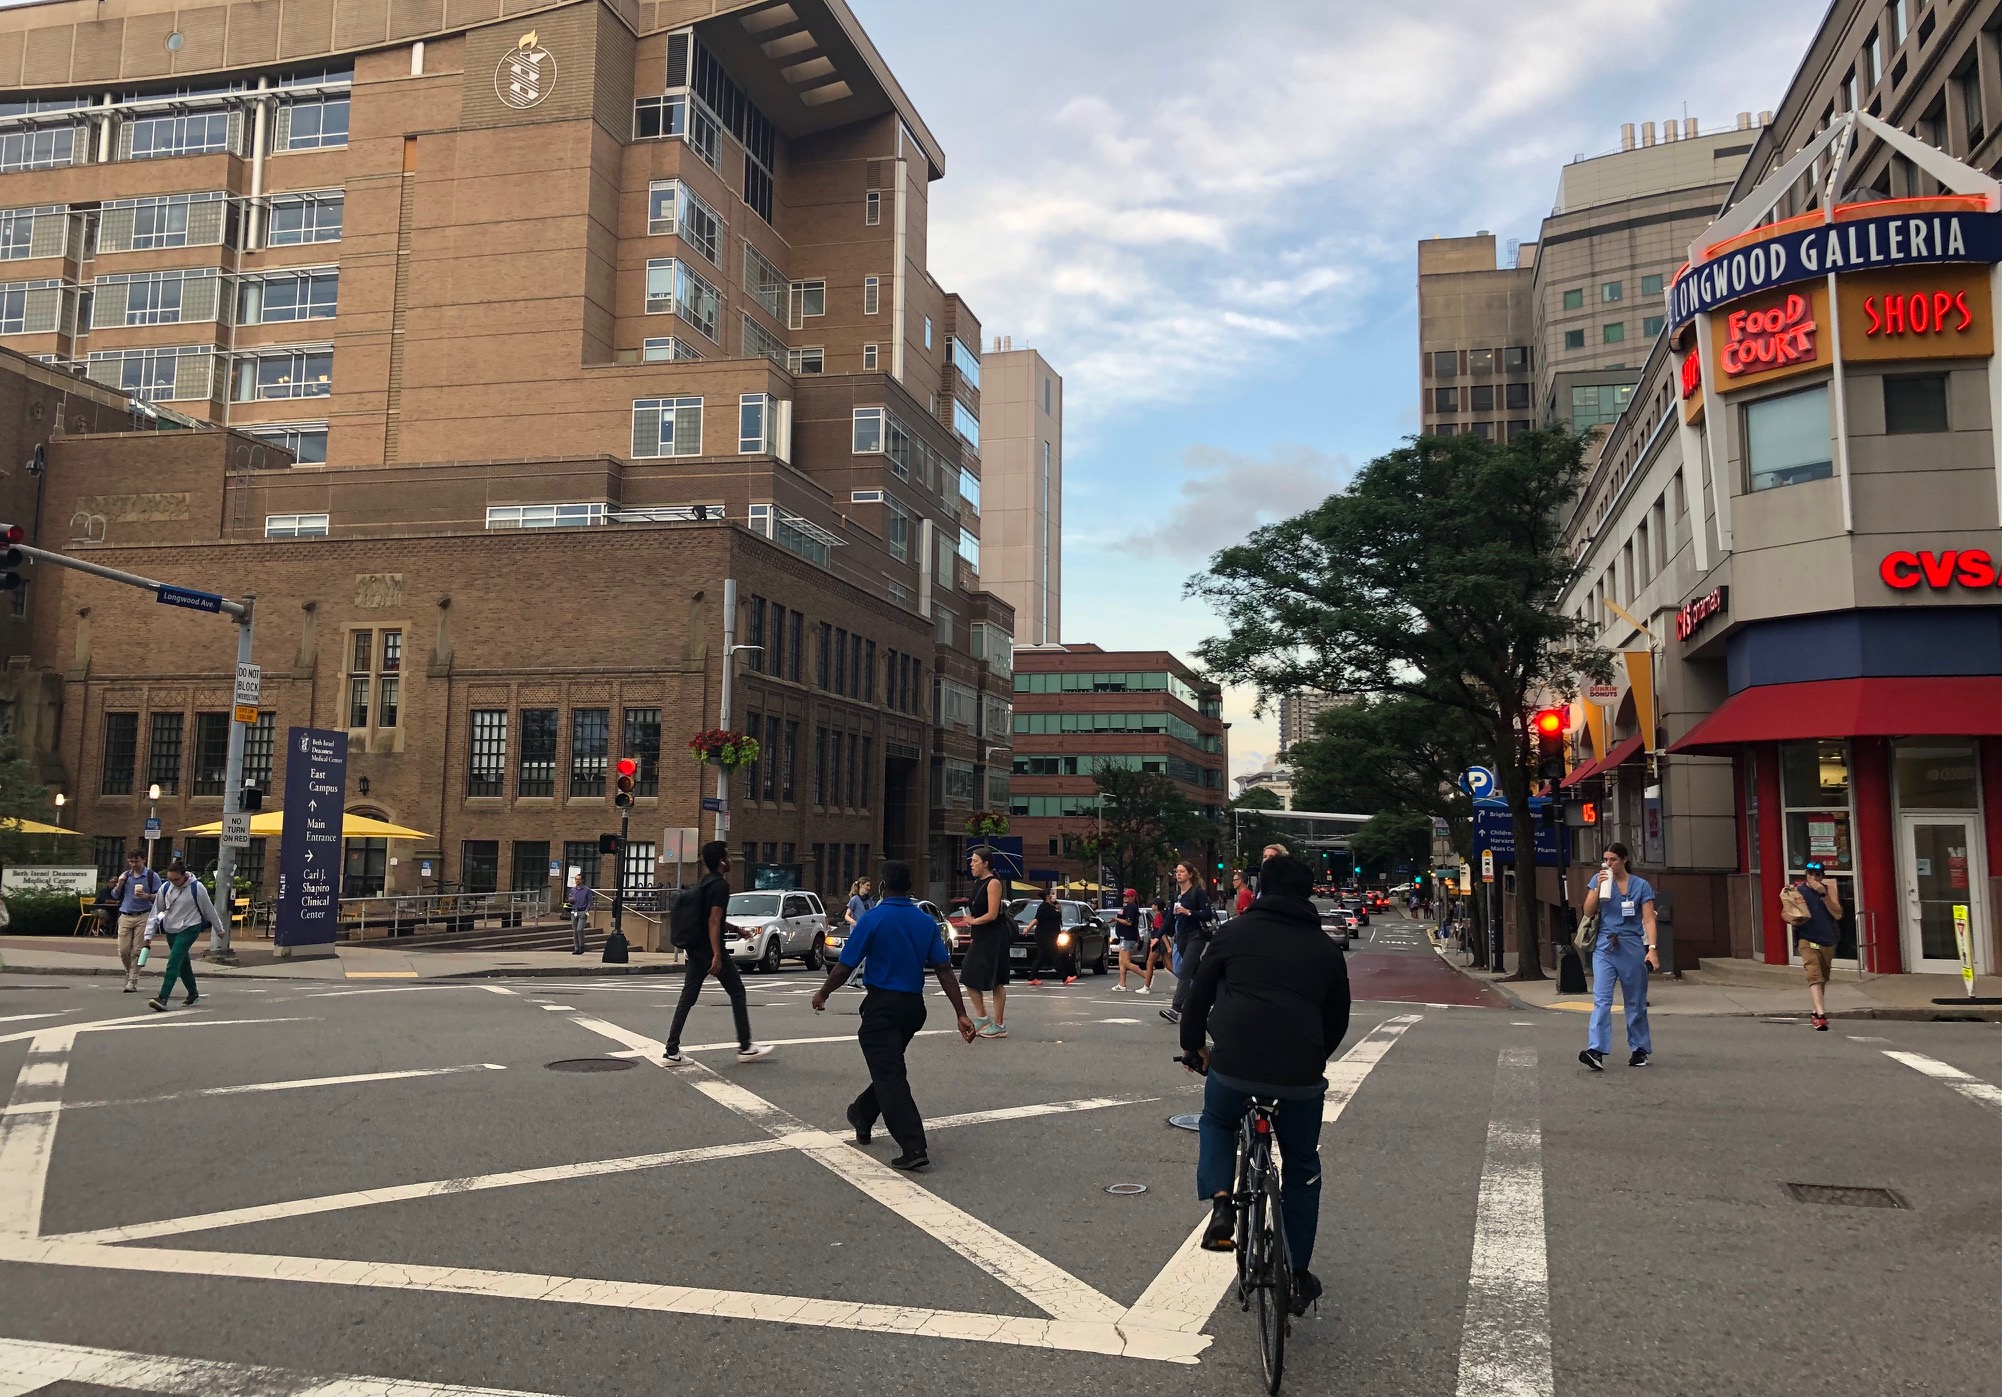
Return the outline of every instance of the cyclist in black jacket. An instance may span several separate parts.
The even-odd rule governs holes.
[[[1283,856],[1266,859],[1259,880],[1260,895],[1245,914],[1233,920],[1211,943],[1196,972],[1180,1025],[1180,1046],[1208,1063],[1197,1172],[1198,1194],[1212,1201],[1213,1212],[1201,1244],[1213,1252],[1233,1249],[1234,1218],[1231,1199],[1238,1127],[1252,1096],[1277,1098],[1276,1140],[1283,1157],[1282,1214],[1294,1276],[1294,1311],[1301,1314],[1323,1291],[1309,1269],[1317,1229],[1321,1173],[1319,1154],[1326,1062],[1337,1051],[1350,1023],[1350,995],[1344,956],[1322,929],[1312,898],[1313,873],[1301,860]]]

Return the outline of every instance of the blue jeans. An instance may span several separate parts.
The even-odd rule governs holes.
[[[1308,1270],[1317,1234],[1321,1173],[1319,1147],[1325,1099],[1319,1095],[1306,1099],[1281,1099],[1275,1119],[1276,1142],[1282,1157],[1282,1220],[1291,1264],[1297,1270]],[[1251,1101],[1251,1094],[1225,1084],[1213,1073],[1206,1080],[1204,1106],[1200,1125],[1197,1187],[1204,1200],[1234,1190],[1238,1127]]]
[[[1588,1026],[1588,1047],[1604,1055],[1611,1050],[1611,1005],[1616,980],[1622,992],[1629,1049],[1652,1052],[1646,1004],[1648,968],[1645,962],[1646,947],[1643,936],[1630,933],[1615,937],[1601,935],[1593,956],[1593,980],[1594,1004]]]

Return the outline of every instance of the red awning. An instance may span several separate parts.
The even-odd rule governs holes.
[[[1576,768],[1560,782],[1560,789],[1569,788],[1584,781],[1606,773],[1621,765],[1641,748],[1643,741],[1642,736],[1636,735],[1620,741],[1604,759],[1584,764]]]
[[[1671,752],[1729,755],[1742,743],[1866,736],[2002,736],[2002,676],[1942,676],[1857,678],[1759,686],[1739,691],[1667,750]]]

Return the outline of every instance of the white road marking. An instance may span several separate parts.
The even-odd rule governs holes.
[[[855,1041],[855,1032],[842,1034],[786,1039],[757,1040],[776,1046],[814,1045]],[[683,1045],[682,1052],[687,1053],[722,1051],[736,1051],[740,1045],[733,1039],[709,1044]],[[957,1035],[957,1028],[920,1030],[915,1036]],[[635,1051],[634,1056],[641,1055]]]
[[[685,1163],[695,1163],[782,1152],[792,1147],[784,1141],[768,1137],[750,1141],[368,1189],[62,1235],[51,1240],[95,1244],[127,1242],[426,1198],[627,1173]],[[945,1130],[989,1123],[1145,1103],[1158,1098],[1089,1098],[945,1116],[927,1122],[927,1130]]]
[[[61,1011],[0,1016],[0,1023],[28,1021],[60,1017],[66,1014],[79,1011],[75,1009],[67,1009]]]
[[[93,1245],[61,1239],[0,1238],[0,1261],[145,1273],[166,1273],[538,1301],[650,1312],[733,1318],[837,1329],[1013,1345],[1189,1363],[1211,1342],[1206,1336],[1155,1331],[1127,1332],[1108,1320],[1030,1318],[662,1284],[384,1262]],[[404,1389],[389,1387],[382,1397],[403,1397]]]
[[[1457,1390],[1459,1397],[1549,1397],[1554,1391],[1536,1049],[1506,1048],[1499,1053],[1485,1158],[1476,1207],[1475,1229],[1459,1359]]]
[[[547,1011],[556,1012],[575,1012],[575,1006],[563,1004],[543,1003],[539,1006]]]
[[[1105,1024],[1116,1024],[1127,1025],[1141,1023],[1140,1019],[1125,1017],[1107,1017],[1097,1021]]]
[[[302,1079],[175,1092],[158,1096],[61,1103],[64,1110],[73,1110],[100,1107],[150,1104],[185,1099],[271,1092],[429,1077],[473,1071],[498,1071],[507,1069],[501,1064],[481,1063],[437,1068],[402,1070]],[[4,1115],[51,1109],[54,1103],[30,1103],[20,1106],[10,1105],[0,1112]]]
[[[1998,1111],[2002,1111],[2002,1089],[1940,1061],[1917,1053],[1886,1049],[1884,1055],[1934,1079],[1942,1081],[1968,1099]]]
[[[40,1231],[46,1181],[70,1054],[78,1029],[77,1025],[43,1029],[31,1040],[26,1059],[18,1073],[8,1109],[25,1105],[47,1106],[30,1114],[0,1116],[0,1236],[36,1237]]]
[[[501,995],[514,996],[518,992],[508,987],[495,984],[481,984],[476,987],[487,992]]]
[[[60,1381],[181,1397],[209,1397],[224,1392],[254,1397],[539,1397],[535,1393],[355,1376],[325,1377],[269,1367],[173,1357],[14,1339],[0,1339],[0,1397],[18,1397]]]
[[[1198,1332],[1208,1321],[1235,1277],[1235,1256],[1201,1250],[1200,1241],[1208,1220],[1207,1212],[1128,1312],[1129,1318],[1155,1328],[1187,1333]],[[1323,1107],[1323,1134],[1335,1124],[1370,1072],[1404,1033],[1423,1018],[1418,1015],[1404,1015],[1386,1020],[1355,1044],[1327,1070],[1329,1089]]]
[[[1879,1036],[1847,1035],[1850,1041],[1874,1043],[1881,1043],[1890,1041],[1889,1039]]]
[[[844,1138],[816,1128],[744,1088],[715,1076],[708,1068],[692,1062],[675,1070],[696,1090],[783,1141],[990,1274],[1055,1318],[1111,1324],[1126,1314],[1124,1307],[979,1219],[936,1196],[887,1164],[848,1146]],[[605,1021],[579,1016],[572,1022],[632,1048],[662,1049],[662,1044]]]

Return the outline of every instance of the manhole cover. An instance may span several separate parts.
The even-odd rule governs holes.
[[[1200,1130],[1201,1113],[1174,1114],[1168,1118],[1168,1123],[1175,1128],[1194,1132]]]
[[[1144,1194],[1147,1190],[1147,1185],[1135,1183],[1118,1183],[1105,1188],[1104,1192],[1111,1195],[1120,1196],[1133,1196]]]
[[[601,1057],[586,1057],[553,1061],[546,1064],[546,1068],[553,1071],[577,1073],[612,1072],[630,1070],[636,1065],[632,1059]]]
[[[1788,1182],[1784,1186],[1795,1202],[1857,1207],[1902,1209],[1910,1207],[1903,1197],[1891,1189],[1876,1187],[1837,1186]]]

